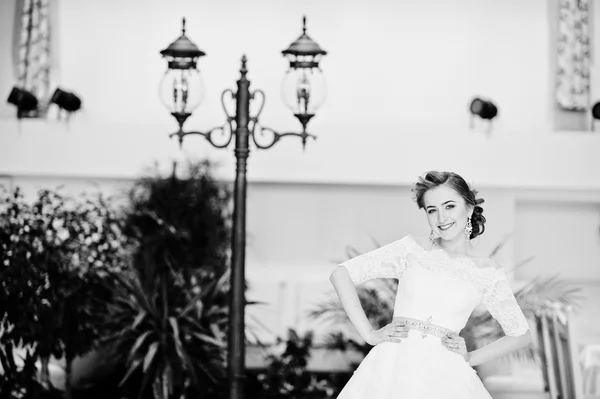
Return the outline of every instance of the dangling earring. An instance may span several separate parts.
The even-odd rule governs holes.
[[[466,226],[465,227],[465,232],[467,239],[470,239],[471,234],[473,230],[472,223],[471,224],[471,219],[472,218],[468,217]]]
[[[432,229],[429,237],[429,239],[432,245],[436,245],[435,238],[436,240],[436,235],[435,237],[434,233]]]

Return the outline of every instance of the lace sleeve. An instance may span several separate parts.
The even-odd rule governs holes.
[[[496,271],[492,283],[484,290],[483,299],[483,303],[492,316],[498,321],[506,335],[515,337],[525,334],[529,329],[528,323],[508,283],[503,269],[500,266]]]
[[[379,278],[400,278],[406,268],[406,258],[407,250],[405,238],[391,243],[369,252],[363,254],[342,263],[340,265],[345,267],[348,271],[351,278],[356,285],[372,279]]]

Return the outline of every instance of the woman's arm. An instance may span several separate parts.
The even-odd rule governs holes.
[[[482,301],[485,306],[490,313],[500,324],[505,334],[502,338],[483,347],[469,353],[467,359],[472,366],[484,363],[508,354],[530,344],[531,340],[531,335],[528,323],[510,287],[503,269],[496,261],[490,259],[490,263],[494,269],[494,276],[492,282],[484,290]]]
[[[375,278],[400,278],[406,268],[406,258],[407,250],[406,243],[409,237],[407,236],[402,239],[398,240],[374,250],[360,255],[344,262],[334,269],[329,279],[336,291],[342,305],[348,317],[364,341],[371,345],[376,345],[385,341],[396,341],[406,335],[406,328],[402,325],[391,323],[377,330],[374,330],[363,309],[356,289],[356,285]]]
[[[531,340],[531,334],[529,330],[524,334],[516,337],[512,336],[505,336],[481,348],[475,350],[468,353],[467,360],[472,367],[504,356],[530,344]]]
[[[348,317],[357,330],[361,337],[368,343],[372,345],[375,343],[372,340],[373,327],[366,316],[361,304],[354,284],[347,269],[343,266],[337,266],[331,274],[329,279],[333,286]]]

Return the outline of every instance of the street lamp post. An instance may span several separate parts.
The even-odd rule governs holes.
[[[250,82],[247,78],[247,60],[244,55],[241,60],[240,78],[237,82],[237,92],[227,89],[222,92],[221,101],[226,117],[224,124],[207,131],[184,131],[183,125],[192,112],[203,100],[204,88],[196,60],[206,54],[185,36],[185,19],[183,19],[182,35],[160,53],[168,60],[168,68],[160,84],[161,98],[179,124],[179,129],[169,137],[177,136],[181,146],[185,135],[202,135],[215,148],[227,148],[235,135],[236,174],[234,192],[234,219],[233,223],[228,358],[229,399],[244,399],[245,361],[245,326],[244,322],[245,306],[245,261],[247,161],[250,153],[250,138],[257,149],[269,149],[282,138],[288,136],[300,137],[304,148],[308,137],[316,138],[307,132],[307,125],[325,99],[326,93],[325,83],[319,64],[320,58],[327,54],[306,33],[306,18],[303,17],[303,34],[281,53],[290,60],[290,66],[282,83],[282,95],[284,101],[302,125],[302,131],[298,133],[292,132],[281,133],[259,124],[259,117],[265,102],[265,94],[260,90],[250,91]],[[255,116],[250,115],[250,102],[260,97],[261,103]],[[235,115],[230,114],[224,104],[229,95],[235,102]],[[264,142],[256,137],[263,136],[265,132],[271,137],[270,141]]]

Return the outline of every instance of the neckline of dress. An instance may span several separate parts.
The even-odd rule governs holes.
[[[469,266],[475,269],[483,271],[489,269],[494,270],[498,270],[492,266],[479,267],[473,258],[463,255],[457,256],[451,256],[447,251],[442,248],[433,248],[429,250],[420,245],[414,238],[410,233],[409,236],[412,242],[425,253],[431,253],[442,252],[447,259],[458,262],[464,265]]]

